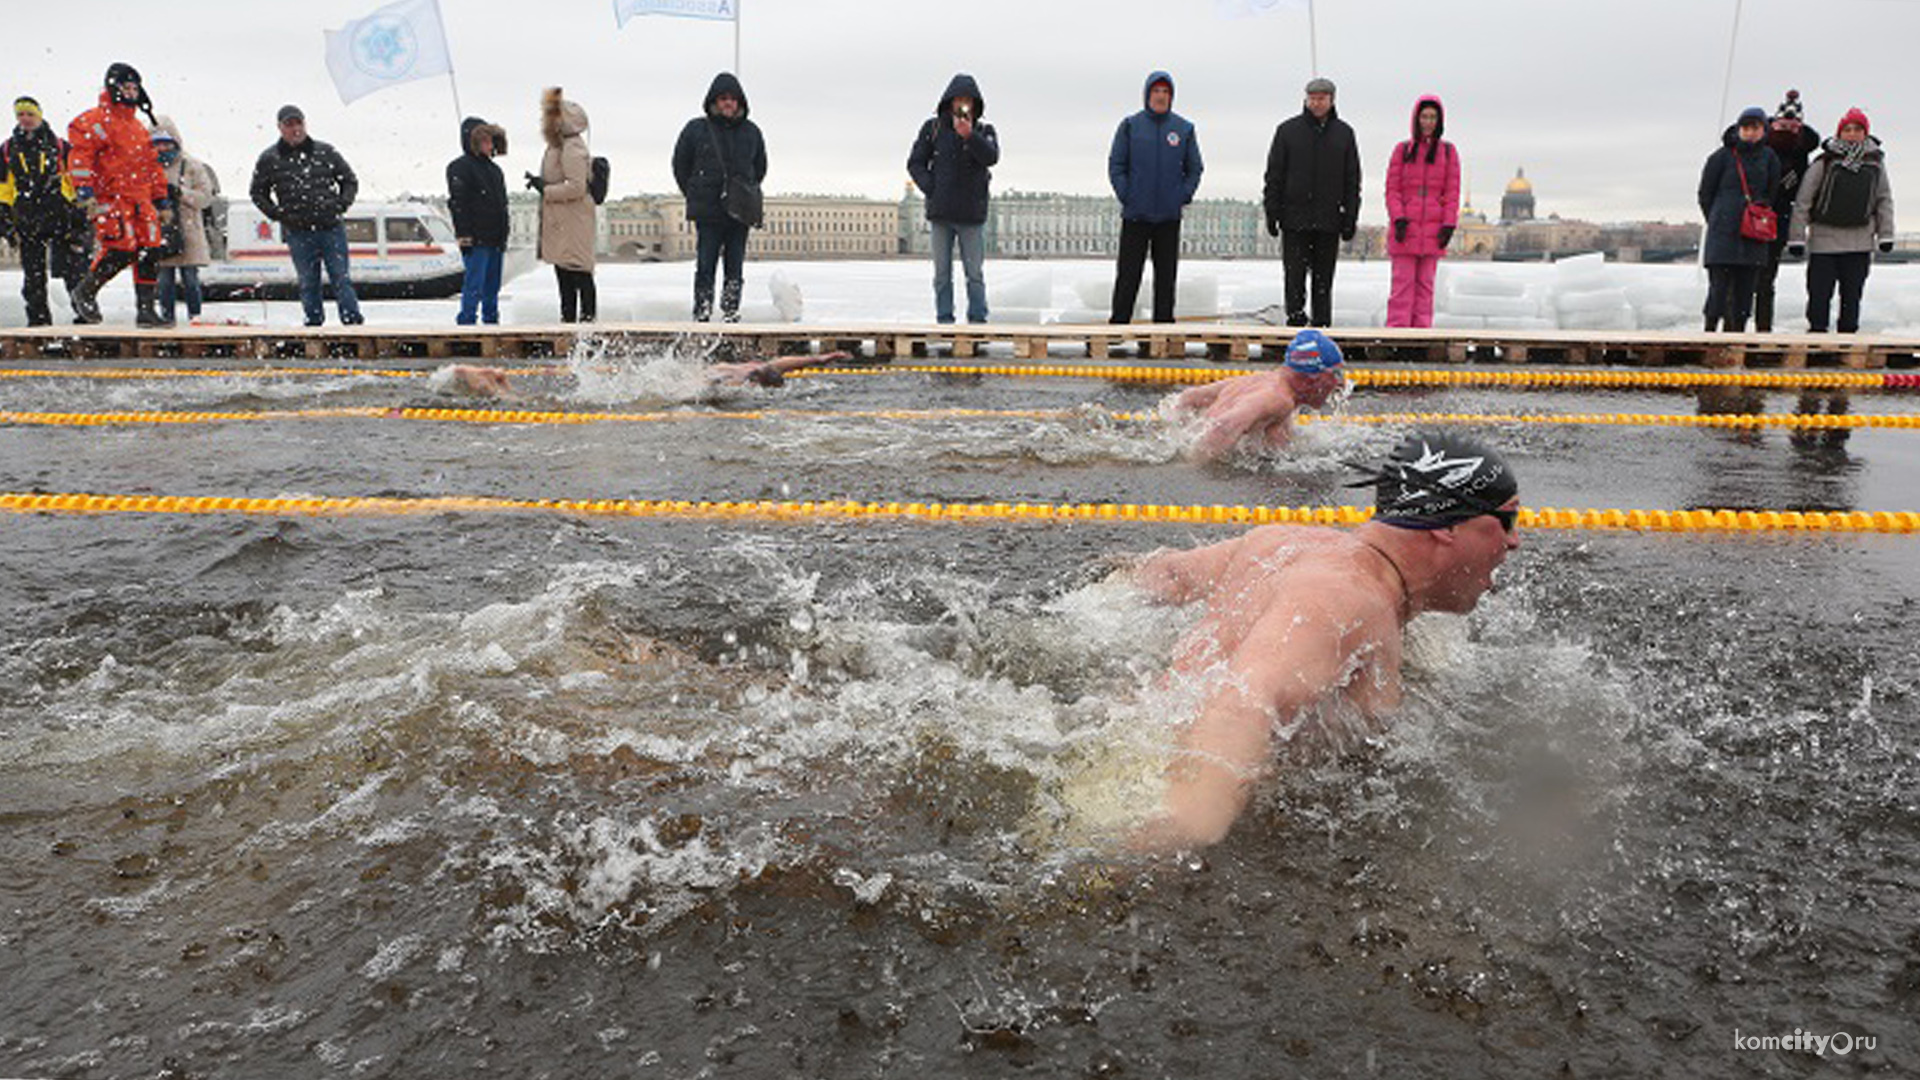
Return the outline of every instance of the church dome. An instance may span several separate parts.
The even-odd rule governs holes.
[[[1516,177],[1506,186],[1505,193],[1509,195],[1532,195],[1534,186],[1524,177],[1524,168],[1517,172]]]

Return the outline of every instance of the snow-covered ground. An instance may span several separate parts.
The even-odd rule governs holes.
[[[1705,273],[1696,267],[1608,264],[1593,255],[1550,264],[1443,263],[1438,282],[1436,326],[1461,328],[1626,330],[1698,328],[1705,289]],[[925,323],[932,322],[931,272],[927,262],[906,259],[868,262],[749,262],[746,316],[752,322],[779,322],[795,310],[810,324]],[[1113,277],[1111,262],[1089,261],[989,261],[987,271],[992,320],[1000,323],[1105,322]],[[602,265],[598,274],[601,322],[681,321],[687,318],[691,293],[691,263]],[[1183,315],[1256,311],[1281,302],[1281,268],[1277,262],[1186,260],[1181,266],[1179,311]],[[1920,336],[1920,265],[1878,266],[1867,284],[1862,330]],[[1390,270],[1385,262],[1342,263],[1335,282],[1335,324],[1372,327],[1383,323]],[[504,287],[502,315],[507,323],[552,323],[558,319],[557,293],[551,270],[541,266]],[[452,325],[458,301],[371,301],[368,320],[379,324]],[[302,321],[297,303],[208,304],[203,319],[295,327]],[[1804,268],[1790,264],[1780,270],[1777,330],[1804,330]],[[19,271],[0,272],[0,326],[23,326]],[[102,306],[110,323],[132,322],[132,286],[125,274],[102,294]],[[57,321],[69,321],[63,288],[52,286]],[[1150,296],[1150,279],[1140,294],[1143,311]]]

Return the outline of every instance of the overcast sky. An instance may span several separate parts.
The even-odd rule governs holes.
[[[1207,166],[1201,196],[1257,197],[1273,125],[1297,111],[1311,69],[1307,15],[1288,12],[1239,21],[1219,20],[1212,0],[744,0],[742,79],[770,149],[769,191],[900,196],[910,139],[954,71],[976,75],[1004,147],[995,188],[1106,194],[1105,157],[1117,121],[1139,107],[1146,72],[1166,67],[1177,80],[1176,110],[1195,121]],[[1719,109],[1735,0],[1318,0],[1320,72],[1338,81],[1340,113],[1358,129],[1367,175],[1363,221],[1378,222],[1387,151],[1406,133],[1412,100],[1429,90],[1445,97],[1475,205],[1492,210],[1517,166],[1536,182],[1541,212],[1602,220],[1691,219],[1699,166],[1731,118]],[[229,191],[244,189],[255,155],[274,140],[273,111],[286,100],[304,106],[312,134],[341,148],[371,194],[443,191],[443,166],[458,150],[453,98],[446,77],[405,84],[342,107],[325,68],[322,32],[377,9],[381,0],[100,0],[74,19],[9,19],[1,73],[11,92],[36,95],[59,127],[94,100],[107,64],[124,60],[141,69],[158,112],[175,116],[192,151],[215,165]],[[559,84],[591,114],[593,152],[612,159],[615,194],[671,189],[671,145],[716,72],[733,66],[733,29],[724,23],[647,16],[616,30],[610,0],[441,0],[464,109],[508,127],[510,176],[538,166],[537,103],[542,86]],[[1771,110],[1796,86],[1825,134],[1849,105],[1865,107],[1886,143],[1895,186],[1920,184],[1920,171],[1903,172],[1905,132],[1920,128],[1920,95],[1908,54],[1920,36],[1920,0],[1745,0],[1728,114],[1754,103]]]

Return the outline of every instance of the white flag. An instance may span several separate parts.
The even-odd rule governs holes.
[[[623,28],[632,17],[645,15],[659,15],[725,21],[737,21],[739,16],[739,0],[613,0],[617,25]]]
[[[366,95],[404,82],[449,73],[453,70],[437,0],[399,0],[325,35],[327,65],[344,105]]]
[[[1225,19],[1241,19],[1268,14],[1279,11],[1304,10],[1310,7],[1311,0],[1216,0],[1216,10],[1219,17]]]

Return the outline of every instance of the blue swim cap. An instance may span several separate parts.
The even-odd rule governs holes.
[[[1328,335],[1317,329],[1304,329],[1294,338],[1286,350],[1285,367],[1308,376],[1335,370],[1343,364],[1343,356],[1338,346]]]

